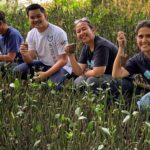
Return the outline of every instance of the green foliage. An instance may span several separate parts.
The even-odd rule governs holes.
[[[66,1],[68,0],[55,0],[52,2],[43,4],[43,7],[45,7],[47,11],[48,15],[48,19],[50,22],[55,24],[61,27],[67,32],[68,36],[69,42],[77,42],[74,33],[74,21],[77,19],[87,16],[95,26],[97,30],[97,34],[101,35],[101,36],[105,37],[115,43],[116,43],[116,33],[120,30],[122,30],[126,32],[128,42],[126,50],[128,54],[132,54],[136,52],[137,51],[136,46],[135,40],[134,29],[137,23],[141,20],[145,19],[149,19],[150,15],[150,13],[147,8],[150,5],[148,1],[143,1],[143,5],[142,6],[140,1],[135,3],[131,0],[129,3],[128,1],[128,6],[121,0],[116,1],[116,0],[109,1],[89,0],[81,0],[83,1],[72,0]],[[26,16],[25,10],[22,6],[22,8],[10,7],[11,8],[6,10],[7,6],[2,4],[1,9],[5,11],[7,15],[7,19],[9,24],[17,28],[23,35],[25,38],[30,28],[27,17]]]
[[[36,89],[34,83],[31,81],[27,84],[23,86],[18,80],[15,80],[13,84],[9,84],[10,82],[9,78],[4,79],[0,79],[0,145],[0,149],[76,149],[145,149],[149,149],[150,145],[149,136],[150,138],[150,127],[149,118],[150,114],[142,114],[136,111],[136,104],[133,96],[131,106],[126,110],[124,104],[125,99],[121,94],[118,103],[113,102],[109,109],[106,102],[109,89],[99,91],[99,96],[92,95],[90,89],[86,88],[84,93],[76,92],[72,85],[72,81],[69,81],[62,91],[58,92],[54,90],[52,86],[45,88],[40,83],[36,83]],[[111,99],[112,103],[113,99]]]
[[[113,101],[108,89],[105,90],[99,89],[99,96],[96,96],[87,88],[84,93],[76,92],[72,84],[72,80],[68,81],[63,90],[60,92],[55,91],[55,86],[50,82],[47,84],[43,82],[41,84],[30,81],[27,85],[23,85],[19,80],[12,81],[12,75],[10,78],[0,79],[0,149],[14,149],[18,150],[25,149],[42,149],[46,150],[55,149],[93,149],[91,150],[102,149],[150,149],[150,132],[149,113],[143,114],[134,110],[137,110],[136,101],[141,96],[133,96],[131,105],[126,109],[125,104],[126,98],[120,93],[119,101],[112,104],[108,109],[107,102],[108,97]],[[129,15],[127,11],[121,10],[125,7],[120,7],[120,3],[116,5],[109,1],[89,0],[81,1],[69,0],[56,0],[52,3],[44,5],[47,10],[49,21],[60,26],[67,31],[70,42],[76,42],[73,31],[74,25],[74,20],[86,16],[90,18],[92,22],[96,27],[98,34],[109,39],[114,42],[116,42],[116,33],[120,30],[124,30],[127,34],[128,43],[127,48],[127,53],[131,53],[135,52],[134,29],[138,21],[145,19],[149,19],[149,13],[146,13],[138,9]],[[5,11],[7,15],[7,19],[9,24],[19,29],[25,38],[30,27],[27,20],[25,10],[18,8],[14,11],[7,9],[3,6],[0,6],[1,10]]]

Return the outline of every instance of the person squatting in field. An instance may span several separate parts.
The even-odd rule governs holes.
[[[33,28],[29,31],[27,35],[26,42],[28,44],[22,44],[20,47],[20,51],[22,55],[23,59],[25,63],[22,64],[16,67],[15,66],[14,72],[17,74],[21,74],[21,79],[26,80],[27,80],[27,74],[30,72],[34,80],[50,80],[56,84],[57,86],[58,84],[57,89],[60,89],[62,84],[66,78],[67,74],[71,74],[72,70],[69,64],[68,63],[68,58],[64,50],[65,45],[68,43],[67,35],[66,32],[59,27],[48,22],[47,17],[47,15],[44,8],[38,4],[30,4],[26,9],[27,15],[30,23]],[[35,74],[35,73],[36,69],[40,71]]]
[[[150,82],[150,20],[145,20],[138,23],[135,30],[136,36],[136,42],[140,52],[136,54],[127,61],[124,67],[121,66],[121,57],[123,52],[124,54],[125,45],[126,47],[126,39],[125,34],[123,31],[119,31],[118,34],[117,38],[118,44],[119,45],[118,52],[116,58],[114,62],[113,68],[112,75],[114,78],[123,78],[129,75],[141,74],[143,78],[147,83],[149,86]],[[138,106],[140,110],[149,110],[150,112],[150,93],[147,94],[147,95],[143,97],[139,102],[138,100]],[[142,89],[142,93],[144,90],[146,94],[150,89],[146,89],[143,87],[144,88],[139,87]]]
[[[96,92],[99,87],[103,84],[101,83],[106,82],[111,79],[112,68],[117,52],[117,48],[113,43],[106,39],[100,36],[96,35],[94,26],[91,23],[88,18],[84,17],[84,18],[77,20],[74,22],[75,28],[75,32],[77,39],[83,43],[82,50],[78,61],[77,61],[71,45],[67,45],[65,48],[65,51],[69,57],[70,62],[72,66],[73,72],[76,76],[79,76],[75,79],[74,84],[78,87],[84,87],[84,82],[88,83],[90,85],[94,92]]]
[[[19,51],[20,45],[23,41],[23,37],[22,36],[18,30],[8,25],[5,18],[5,13],[2,11],[0,11],[0,69],[2,73],[2,76],[5,76],[7,68],[5,67],[10,65],[11,69],[17,65],[18,64],[22,63],[23,61],[21,57],[21,55]]]

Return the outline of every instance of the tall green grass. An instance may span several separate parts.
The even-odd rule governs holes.
[[[72,85],[72,80],[68,81],[62,91],[57,92],[50,84],[48,86],[45,82],[39,83],[34,83],[29,80],[29,83],[23,86],[19,80],[15,81],[13,86],[9,84],[11,82],[5,79],[1,80],[0,95],[0,149],[15,149],[19,150],[26,149],[42,149],[46,150],[53,149],[91,149],[95,150],[100,149],[143,149],[148,150],[150,147],[150,131],[149,114],[137,111],[136,101],[138,100],[140,96],[135,96],[131,97],[131,105],[126,108],[125,103],[126,100],[121,93],[117,101],[113,101],[109,94],[109,88],[105,90],[99,89],[99,96],[95,96],[88,87],[82,92],[76,91]],[[107,102],[108,96],[113,103],[109,108]]]
[[[28,84],[24,85],[18,80],[14,80],[12,75],[8,74],[4,79],[0,78],[0,150],[54,150],[73,149],[78,150],[82,149],[89,150],[128,150],[133,149],[142,150],[150,150],[150,131],[149,114],[139,112],[137,108],[136,101],[140,99],[141,95],[134,95],[130,98],[131,104],[126,108],[126,103],[127,99],[120,93],[118,101],[113,101],[112,97],[109,93],[109,87],[105,90],[99,89],[99,96],[95,96],[87,87],[84,92],[76,91],[73,86],[73,81],[69,80],[61,92],[56,92],[55,89],[51,83],[47,84],[43,82],[41,83],[35,83],[29,80]],[[48,13],[48,19],[49,21],[62,27],[68,33],[69,42],[77,42],[73,30],[73,24],[74,20],[85,16],[89,17],[92,22],[96,27],[98,34],[116,43],[116,33],[120,30],[124,30],[127,34],[128,44],[126,50],[128,54],[132,54],[136,52],[136,46],[134,36],[134,30],[135,26],[139,20],[149,19],[149,14],[142,11],[135,12],[129,15],[122,10],[122,7],[116,7],[107,1],[107,4],[93,1],[88,1],[84,3],[80,3],[73,1],[65,1],[59,0],[52,4],[46,6]],[[30,27],[29,26],[24,9],[18,9],[15,11],[7,11],[5,6],[4,10],[6,11],[8,23],[20,30],[25,38]],[[113,103],[109,108],[107,102],[108,97]],[[78,47],[80,50],[80,45]]]

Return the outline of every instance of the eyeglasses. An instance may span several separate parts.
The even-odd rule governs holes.
[[[89,19],[87,17],[83,17],[83,18],[75,20],[74,23],[75,25],[79,23],[80,22],[85,22],[90,23]]]

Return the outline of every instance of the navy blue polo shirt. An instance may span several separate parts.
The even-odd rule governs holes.
[[[5,34],[1,35],[0,36],[0,50],[1,54],[5,55],[9,53],[10,52],[16,52],[16,56],[15,61],[18,62],[22,62],[22,58],[20,52],[19,54],[20,45],[23,41],[23,37],[21,35],[19,31],[12,27],[9,27]]]

